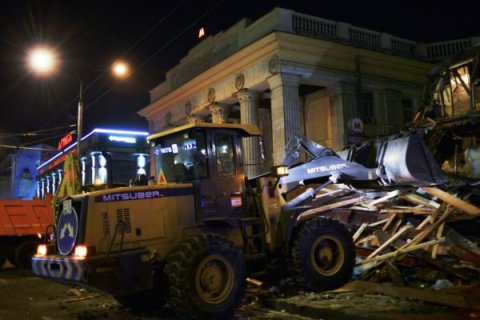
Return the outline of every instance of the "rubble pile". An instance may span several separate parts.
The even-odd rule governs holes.
[[[313,200],[314,207],[301,215],[299,220],[310,214],[322,213],[326,216],[342,221],[352,229],[354,242],[357,248],[357,266],[354,273],[358,279],[376,282],[391,282],[397,286],[441,288],[474,285],[480,280],[480,249],[478,245],[480,238],[480,208],[477,204],[479,192],[476,185],[464,184],[444,191],[438,187],[404,187],[387,191],[357,189],[344,185],[335,185],[335,188],[326,189]]]

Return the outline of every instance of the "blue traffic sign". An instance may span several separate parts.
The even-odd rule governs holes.
[[[64,206],[59,218],[57,226],[57,241],[58,247],[60,254],[65,255],[69,254],[73,250],[77,236],[78,230],[78,218],[77,214],[75,210],[72,206]]]

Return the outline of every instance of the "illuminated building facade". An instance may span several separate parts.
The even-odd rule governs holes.
[[[82,154],[80,158],[81,168],[81,181],[83,186],[98,184],[107,184],[110,182],[114,185],[128,185],[130,181],[138,175],[144,175],[148,177],[149,169],[149,148],[146,140],[147,132],[104,129],[95,129],[83,137],[81,143]],[[59,186],[63,176],[63,165],[66,155],[77,152],[76,142],[69,134],[61,139],[58,146],[60,151],[54,156],[38,166],[38,173],[36,193],[39,198],[43,198],[48,193],[55,194]]]
[[[243,140],[245,173],[249,178],[269,170],[272,165],[282,163],[289,138],[295,135],[304,135],[325,146],[337,150],[348,144],[360,142],[365,139],[397,132],[406,122],[410,121],[420,104],[427,73],[435,62],[480,42],[480,37],[430,44],[416,42],[380,32],[283,9],[277,8],[254,22],[243,19],[227,30],[205,38],[196,46],[174,67],[166,73],[166,80],[150,91],[151,103],[138,112],[148,120],[151,133],[194,121],[219,123],[226,122],[259,125],[263,138],[248,138]]]

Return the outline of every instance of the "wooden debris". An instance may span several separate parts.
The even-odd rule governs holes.
[[[368,225],[367,223],[363,223],[353,236],[352,238],[354,243],[355,241],[356,243],[356,241],[367,227]]]
[[[409,242],[404,246],[401,249],[407,248],[417,244],[424,240],[425,238],[447,219],[452,212],[451,208],[447,208],[447,209],[444,213],[441,218],[440,218],[435,222],[431,225],[419,233],[413,240]]]
[[[371,223],[367,226],[372,227],[373,227],[381,225],[386,223],[390,220],[388,218],[386,219],[380,220],[376,222],[372,223]]]
[[[393,242],[397,239],[404,233],[412,227],[411,225],[405,225],[396,233],[379,247],[371,254],[366,258],[364,262],[369,262],[371,259],[372,258],[382,251],[382,250]]]
[[[378,256],[371,258],[367,261],[366,260],[362,263],[365,263],[375,261],[386,260],[390,258],[397,258],[401,256],[403,254],[413,251],[429,247],[438,243],[440,243],[444,240],[431,240],[426,242],[419,244],[407,247],[404,247],[392,252],[379,256]]]
[[[382,281],[387,278],[399,286],[409,286],[413,281],[408,272],[412,272],[417,277],[424,277],[423,281],[432,282],[437,274],[448,277],[451,283],[466,283],[480,280],[480,249],[476,243],[480,238],[480,233],[471,241],[449,227],[450,223],[462,224],[479,223],[480,208],[468,201],[479,201],[480,192],[477,188],[469,193],[466,189],[467,196],[462,198],[434,187],[424,187],[423,190],[416,187],[398,189],[388,192],[368,191],[364,192],[347,187],[318,196],[312,203],[312,207],[298,216],[297,223],[315,215],[324,215],[332,219],[336,219],[356,229],[352,235],[358,255],[363,258],[358,264],[355,274],[362,279],[370,279],[370,281]]]
[[[454,207],[463,211],[471,215],[480,215],[480,208],[477,207],[463,200],[444,191],[440,189],[433,187],[424,187],[425,191],[434,196],[437,197],[447,203]]]
[[[435,219],[431,216],[429,216],[425,218],[416,228],[416,230],[421,230],[425,227],[427,223],[432,223],[434,220]]]
[[[396,214],[392,214],[388,219],[388,220],[385,224],[382,229],[384,231],[386,231],[390,225],[396,217]]]
[[[438,239],[445,239],[443,238],[442,238],[443,230],[444,230],[445,222],[441,224],[440,225],[437,229],[436,236]],[[437,244],[433,246],[432,253],[432,258],[435,259],[437,258],[437,254],[439,246],[439,244]]]
[[[363,243],[368,242],[372,240],[378,238],[374,235],[371,235],[364,237],[355,242],[356,245],[362,244]]]
[[[376,206],[376,205],[387,201],[392,198],[399,196],[401,193],[401,191],[399,190],[396,190],[389,192],[387,195],[381,198],[375,200],[369,203],[369,206]]]
[[[297,219],[298,222],[302,221],[313,215],[318,215],[319,213],[327,211],[336,208],[344,207],[356,203],[358,203],[362,199],[359,195],[342,201],[341,201],[329,204],[315,208],[307,210],[300,214]]]
[[[260,287],[263,286],[264,283],[261,281],[260,280],[248,277],[247,276],[246,281],[247,283],[256,287]]]
[[[412,193],[408,193],[403,195],[402,194],[401,198],[415,204],[423,205],[431,208],[438,209],[440,206],[440,204],[432,200],[427,199],[419,195]]]
[[[381,209],[380,212],[381,213],[404,214],[411,213],[413,214],[422,215],[428,215],[433,213],[433,210],[428,208],[417,208],[413,207],[409,208],[402,208],[394,207],[393,208]]]

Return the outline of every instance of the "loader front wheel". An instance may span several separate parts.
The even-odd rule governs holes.
[[[240,303],[244,293],[246,273],[245,263],[241,251],[234,246],[232,242],[220,236],[211,234],[200,234],[184,241],[167,258],[167,264],[165,269],[168,275],[170,299],[170,304],[179,318],[200,319],[225,318],[232,314],[234,310]]]
[[[319,217],[308,221],[299,226],[294,238],[291,251],[293,268],[297,279],[302,286],[309,290],[316,291],[322,291],[337,288],[346,283],[351,277],[353,270],[355,256],[355,252],[351,234],[342,224],[334,220]]]

